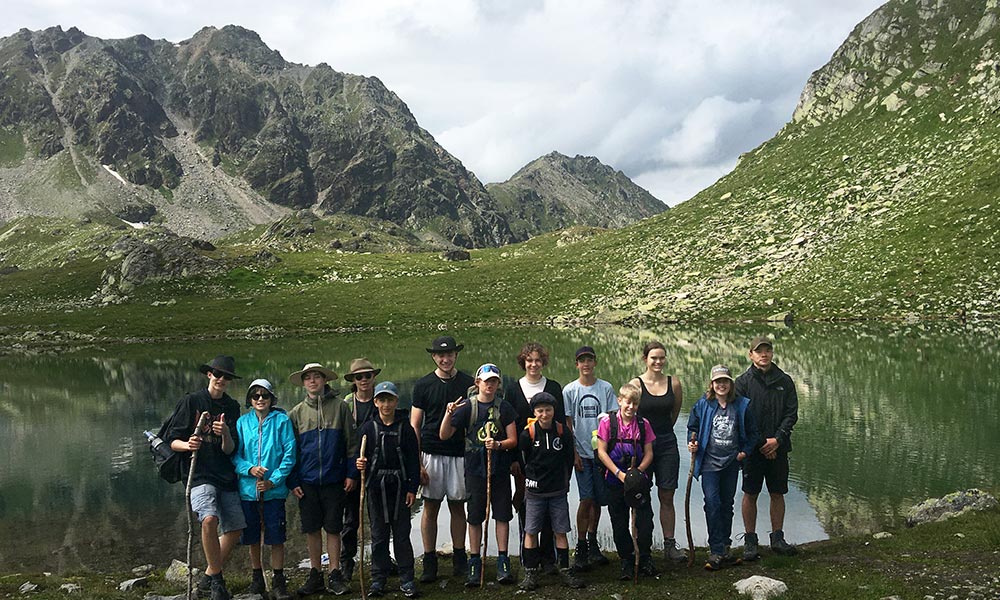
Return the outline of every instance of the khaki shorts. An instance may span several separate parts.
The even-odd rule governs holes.
[[[467,493],[465,483],[464,457],[458,457],[428,454],[421,452],[421,463],[428,474],[428,484],[421,487],[421,498],[441,502],[446,496],[449,501],[467,501]]]

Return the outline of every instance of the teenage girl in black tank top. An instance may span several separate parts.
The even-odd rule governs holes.
[[[667,392],[662,395],[653,395],[647,388],[641,377],[635,378],[639,383],[641,394],[640,413],[642,417],[648,420],[658,440],[677,442],[676,437],[673,430],[676,398],[673,390],[672,377],[668,375],[666,379]]]

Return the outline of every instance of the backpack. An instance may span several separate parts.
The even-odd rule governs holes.
[[[534,442],[536,435],[535,428],[534,426],[536,422],[536,418],[529,418],[525,429],[528,430],[531,441]],[[562,437],[564,430],[563,424],[557,421],[555,423],[556,427],[556,431],[557,437]]]
[[[169,444],[164,441],[170,429],[175,413],[174,412],[164,421],[155,435],[148,431],[144,432],[149,443],[153,463],[161,479],[169,483],[177,483],[183,480],[188,469],[190,458],[186,453],[178,453],[172,450]]]
[[[472,436],[473,435],[472,428],[478,420],[479,403],[478,398],[478,390],[474,387],[469,389],[469,393],[467,397],[470,404],[470,410],[466,433],[466,452],[478,451],[480,448],[473,443]],[[496,431],[492,432],[495,439],[504,431],[499,427],[500,411],[500,406],[503,400],[499,395],[495,395],[493,402],[489,406],[487,419],[484,423],[483,430],[489,428],[491,424]],[[486,439],[479,434],[488,435],[488,432],[481,431],[475,433],[477,439],[480,445]]]
[[[638,508],[647,504],[651,501],[650,494],[653,482],[635,466],[631,466],[626,469],[623,485],[623,491],[626,505],[632,508]],[[609,453],[622,440],[618,440],[619,427],[617,411],[609,413],[609,436],[608,443]],[[643,425],[642,418],[637,415],[639,434],[638,440],[630,440],[627,442],[640,447],[645,447],[645,429]],[[637,452],[633,452],[633,456],[637,456]]]

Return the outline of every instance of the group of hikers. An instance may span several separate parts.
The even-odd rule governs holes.
[[[598,545],[597,531],[603,507],[608,507],[622,580],[658,575],[652,550],[653,517],[651,490],[656,486],[666,562],[685,562],[690,557],[676,544],[674,498],[679,478],[679,445],[673,430],[682,406],[682,382],[665,372],[666,348],[656,340],[643,346],[644,372],[617,388],[596,376],[597,352],[589,345],[574,352],[578,378],[564,387],[542,374],[550,357],[542,344],[526,343],[516,357],[524,376],[504,379],[495,363],[482,364],[472,377],[456,367],[463,346],[450,336],[440,336],[427,349],[436,367],[413,385],[410,411],[399,409],[399,390],[392,381],[375,382],[381,370],[364,357],[353,360],[345,377],[351,392],[342,400],[334,384],[338,374],[318,363],[309,363],[288,378],[304,390],[304,398],[287,412],[278,406],[272,382],[254,378],[245,394],[246,415],[226,390],[237,376],[233,356],[219,356],[199,368],[208,378],[207,387],[178,402],[165,439],[176,453],[195,453],[189,504],[201,523],[201,541],[207,564],[197,592],[214,600],[230,598],[221,570],[237,543],[249,546],[252,576],[249,592],[268,596],[261,546],[270,547],[271,596],[277,600],[291,599],[285,574],[285,501],[289,493],[296,496],[311,569],[297,595],[347,592],[355,570],[363,505],[368,517],[372,558],[368,596],[384,595],[389,576],[397,574],[405,597],[419,596],[410,534],[411,506],[421,495],[422,584],[438,578],[438,516],[445,500],[450,514],[452,573],[471,587],[482,585],[488,518],[494,520],[497,582],[516,584],[509,556],[510,522],[517,512],[523,590],[537,590],[543,575],[556,575],[572,589],[585,586],[581,573],[609,562]],[[797,398],[792,379],[773,362],[773,341],[759,336],[749,343],[750,367],[736,378],[723,364],[712,367],[705,392],[689,412],[686,444],[704,493],[709,549],[705,569],[718,570],[727,564],[758,559],[757,499],[765,483],[770,497],[770,550],[781,555],[796,553],[782,533],[792,429],[797,419]],[[730,554],[736,484],[742,470],[743,558]],[[572,529],[568,493],[573,473],[577,481],[576,545],[571,566],[568,534]],[[324,537],[329,563],[329,573],[323,574]],[[630,511],[634,511],[635,536],[630,526]]]

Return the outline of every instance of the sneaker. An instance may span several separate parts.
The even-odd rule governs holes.
[[[247,591],[250,594],[254,594],[262,596],[266,596],[267,594],[266,583],[262,571],[258,570],[253,570],[251,583]]]
[[[291,600],[291,596],[287,590],[287,583],[283,573],[275,573],[272,579],[272,596],[274,600]]]
[[[210,596],[211,600],[230,600],[231,597],[221,573],[212,577]]]
[[[516,581],[511,569],[511,562],[509,556],[500,556],[497,560],[497,580],[499,584],[507,585],[515,583]]]
[[[372,580],[372,581],[367,592],[367,597],[380,597],[384,595],[386,590],[386,584],[385,580]]]
[[[349,587],[345,581],[344,581],[342,573],[340,569],[330,570],[327,580],[327,591],[335,595],[342,595],[348,592]]]
[[[724,560],[722,555],[714,554],[710,554],[707,561],[704,566],[705,570],[716,571],[720,570],[723,566]]]
[[[458,577],[464,576],[468,568],[468,558],[464,549],[458,549],[453,552],[452,558],[453,568],[453,576]]]
[[[585,582],[579,577],[569,568],[563,568],[558,570],[564,586],[575,589],[579,589],[585,587]]]
[[[634,559],[621,559],[620,564],[619,580],[624,581],[628,581],[633,579],[635,573],[634,569],[635,569]]]
[[[437,580],[438,566],[438,557],[436,553],[425,553],[422,558],[422,571],[420,579],[420,583],[431,583]]]
[[[345,582],[349,582],[352,580],[356,565],[355,560],[351,558],[341,560],[341,567],[342,577]]]
[[[744,545],[743,550],[743,561],[755,561],[760,558],[758,537],[756,533],[745,533],[743,536]]]
[[[577,546],[574,552],[573,565],[574,572],[584,572],[590,569],[591,564],[588,550],[588,546],[585,541],[581,541]]]
[[[673,562],[681,563],[686,562],[688,558],[685,550],[679,548],[675,539],[673,538],[668,538],[664,540],[664,557],[668,563]]]
[[[778,530],[770,533],[770,547],[773,552],[780,555],[791,556],[797,554],[797,548],[785,541],[782,530]]]
[[[640,576],[649,577],[655,577],[659,575],[659,572],[654,563],[651,556],[642,556],[640,559],[638,572]]]
[[[525,591],[535,591],[539,586],[538,582],[539,568],[524,568],[524,577],[522,581],[519,585],[519,589]]]
[[[203,573],[198,581],[196,588],[196,593],[199,598],[209,598],[211,594],[212,578],[206,574]]]
[[[482,573],[482,558],[478,556],[473,556],[467,559],[468,573],[465,585],[467,587],[479,587]]]
[[[400,591],[408,598],[414,598],[419,597],[420,593],[417,588],[414,581],[410,580],[411,581],[402,582],[400,586]]]
[[[588,547],[589,563],[592,565],[605,566],[610,564],[610,560],[605,556],[602,553],[596,538],[588,540]]]
[[[305,596],[323,592],[325,588],[322,574],[318,569],[312,568],[305,583],[297,591],[298,596]]]

